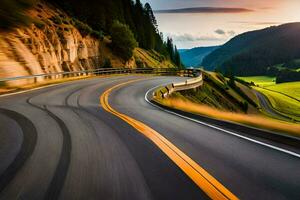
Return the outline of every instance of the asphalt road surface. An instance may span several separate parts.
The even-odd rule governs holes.
[[[194,183],[189,176],[185,173],[150,140],[124,121],[104,110],[100,104],[99,98],[104,91],[118,84],[137,79],[144,79],[139,81],[130,83],[114,90],[109,97],[109,103],[117,111],[140,121],[157,131],[192,159],[240,199],[300,199],[299,187],[300,183],[300,158],[296,156],[261,145],[162,111],[146,102],[144,97],[148,90],[156,86],[184,79],[177,77],[119,76],[106,78],[96,78],[66,83],[33,91],[0,98],[0,200],[15,199],[29,200],[42,199],[82,199],[86,200],[103,199],[139,200],[148,199],[209,199],[205,192]]]

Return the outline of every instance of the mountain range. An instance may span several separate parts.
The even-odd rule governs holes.
[[[288,23],[263,29],[244,33],[237,36],[232,39],[219,48],[216,49],[207,55],[203,60],[202,64],[206,70],[212,71],[217,69],[224,73],[232,73],[235,75],[243,76],[258,75],[263,75],[267,74],[268,68],[277,64],[286,63],[296,59],[300,58],[300,23]],[[200,57],[203,54],[199,54]]]
[[[220,47],[218,46],[212,46],[210,47],[198,47],[190,49],[183,49],[179,50],[179,51],[181,58],[182,63],[187,67],[200,67],[203,60],[203,58],[218,48]]]

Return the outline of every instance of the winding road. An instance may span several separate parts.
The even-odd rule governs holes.
[[[269,100],[265,95],[258,91],[254,90],[253,90],[255,93],[258,99],[263,110],[271,116],[278,119],[290,121],[293,119],[287,116],[282,114],[274,109]]]
[[[164,111],[150,104],[144,98],[150,88],[186,79],[181,77],[131,76],[104,77],[75,81],[18,94],[0,97],[0,200],[71,199],[71,200],[82,199],[86,200],[103,199],[141,200],[148,199],[213,199],[215,191],[220,193],[223,199],[300,199],[299,187],[300,183],[300,149],[290,149],[286,151],[271,141],[265,146],[264,142],[238,137],[223,130],[208,126]],[[200,174],[195,174],[192,170],[196,170]]]

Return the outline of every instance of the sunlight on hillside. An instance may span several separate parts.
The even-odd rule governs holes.
[[[256,87],[257,90],[262,93],[267,97],[271,104],[274,109],[282,113],[283,114],[288,116],[299,121],[300,121],[300,102],[292,97],[287,96],[278,92],[273,91],[266,89]]]
[[[184,111],[193,113],[207,116],[218,119],[226,120],[230,121],[244,124],[260,128],[270,129],[269,130],[289,133],[296,136],[300,136],[300,125],[281,121],[264,117],[260,115],[247,115],[221,111],[204,105],[201,105],[187,101],[182,101],[184,100],[173,98],[165,99],[159,102],[164,105]]]
[[[293,82],[289,83],[285,83],[274,85],[267,87],[267,89],[278,92],[282,93],[297,99],[300,101],[300,82]]]
[[[238,78],[250,83],[252,82],[256,85],[261,86],[259,87],[264,87],[274,85],[276,84],[276,79],[275,77],[263,76],[252,76],[248,77],[238,77]]]

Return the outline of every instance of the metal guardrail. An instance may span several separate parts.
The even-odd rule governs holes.
[[[70,76],[75,75],[73,76],[89,75],[93,74],[96,75],[101,74],[105,74],[110,73],[108,74],[125,73],[132,73],[136,72],[145,73],[149,72],[150,73],[154,70],[152,69],[135,69],[115,68],[101,68],[103,69],[87,70],[80,71],[66,72],[62,72],[45,74],[41,74],[26,76],[13,77],[5,78],[0,78],[0,82],[11,81],[15,80],[28,79],[43,77],[47,77],[54,78],[57,76]],[[159,71],[163,72],[165,70],[166,72],[166,69],[162,69]]]
[[[173,83],[169,85],[165,86],[166,91],[164,91],[160,90],[160,91],[162,98],[166,98],[172,94],[173,93],[179,91],[194,89],[199,87],[203,85],[203,75],[200,71],[200,75],[199,75],[195,78],[189,79],[184,82],[178,83]]]
[[[25,80],[32,80],[32,83],[43,82],[41,81],[48,80],[52,80],[71,77],[85,76],[94,75],[115,74],[145,74],[166,75],[173,75],[192,76],[194,72],[194,70],[190,69],[181,70],[174,68],[140,68],[136,69],[122,68],[98,68],[100,69],[88,70],[79,71],[67,72],[62,72],[45,74],[41,74],[26,76],[11,77],[5,78],[0,78],[0,84],[2,85],[12,81]]]

